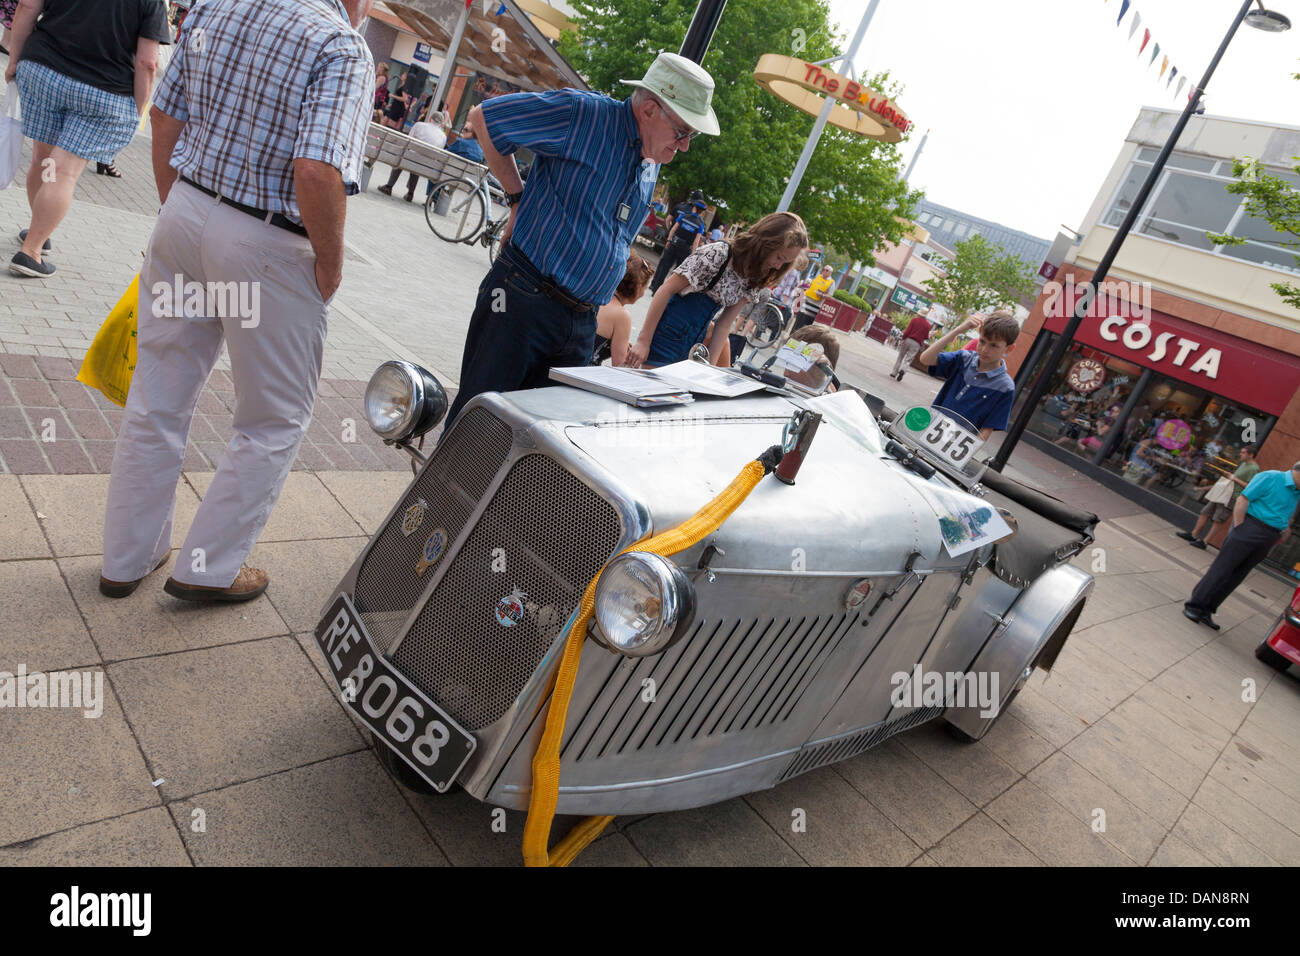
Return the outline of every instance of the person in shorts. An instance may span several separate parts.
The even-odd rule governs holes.
[[[5,73],[6,84],[17,81],[22,107],[24,135],[33,140],[32,160],[27,174],[27,192],[32,214],[29,226],[18,234],[23,246],[10,262],[10,271],[18,276],[44,278],[54,274],[55,265],[42,255],[50,250],[49,238],[70,209],[77,181],[88,162],[111,164],[115,156],[130,142],[148,104],[158,64],[158,45],[172,42],[165,0],[23,0],[15,14],[10,61]]]
[[[1210,534],[1217,533],[1232,517],[1232,508],[1241,492],[1261,469],[1255,460],[1258,445],[1248,444],[1243,447],[1240,454],[1240,464],[1230,477],[1232,484],[1232,496],[1228,504],[1207,501],[1200,513],[1192,532],[1178,531],[1177,536],[1189,542],[1195,547],[1203,550],[1207,548],[1206,540]],[[1211,525],[1206,531],[1207,524]]]

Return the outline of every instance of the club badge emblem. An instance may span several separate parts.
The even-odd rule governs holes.
[[[504,597],[497,604],[495,610],[496,619],[502,627],[512,627],[519,623],[524,617],[525,612],[524,601],[527,595],[516,586],[513,586],[511,594]]]
[[[421,525],[428,506],[426,499],[420,498],[405,511],[402,522],[401,529],[404,536],[409,537]]]
[[[426,541],[419,561],[416,568],[417,575],[422,576],[426,569],[436,563],[445,551],[448,543],[448,536],[444,529],[436,528],[430,535]]]

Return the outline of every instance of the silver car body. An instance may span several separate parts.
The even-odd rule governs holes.
[[[1091,589],[1091,577],[1058,560],[1031,581],[992,573],[993,544],[954,559],[943,548],[935,516],[915,487],[918,479],[892,458],[873,455],[832,427],[822,425],[793,486],[765,477],[721,528],[672,560],[694,577],[698,609],[688,635],[665,652],[642,658],[623,657],[587,638],[562,744],[559,814],[614,814],[666,811],[708,804],[760,789],[861,752],[899,732],[940,717],[976,739],[993,720],[974,706],[896,705],[891,696],[899,673],[997,671],[1003,700],[1011,695],[1035,662],[1051,664]],[[589,581],[616,552],[690,517],[780,436],[796,405],[786,397],[770,394],[645,411],[566,386],[477,397],[462,414],[334,592],[350,594],[374,642],[391,664],[474,735],[478,746],[457,781],[477,799],[522,810],[530,793],[531,767],[568,624]],[[437,526],[450,542],[438,562],[417,573],[424,536]],[[494,611],[514,595],[524,604],[523,619],[508,627]],[[403,516],[422,499],[428,514],[416,533],[403,533]],[[845,597],[865,580],[871,585],[866,601],[850,610]],[[705,572],[696,568],[708,546],[718,549]],[[928,480],[955,486],[940,474]]]

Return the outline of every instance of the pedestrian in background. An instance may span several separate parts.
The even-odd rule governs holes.
[[[804,304],[799,314],[796,318],[794,327],[795,331],[812,323],[819,312],[822,298],[831,291],[834,285],[832,268],[828,265],[823,267],[818,276],[811,281],[804,293]]]
[[[1242,491],[1260,471],[1260,467],[1255,460],[1258,445],[1248,444],[1241,449],[1240,463],[1230,476],[1225,476],[1231,487],[1229,500],[1223,503],[1207,500],[1197,519],[1192,532],[1177,531],[1177,536],[1190,542],[1193,546],[1203,550],[1207,548],[1206,539],[1209,535],[1217,533],[1232,517],[1232,509]],[[1207,523],[1210,527],[1206,532]]]
[[[666,51],[658,55],[641,81],[622,81],[637,89],[622,103],[602,94],[573,90],[502,95],[472,108],[468,119],[486,156],[486,163],[503,187],[510,210],[502,249],[481,285],[466,337],[457,396],[449,412],[449,428],[467,402],[480,393],[548,385],[550,367],[587,365],[594,350],[597,309],[611,299],[625,272],[632,241],[647,217],[660,165],[671,161],[699,133],[715,135],[720,131],[711,104],[714,81],[697,63]],[[525,189],[513,156],[522,147],[536,155]]]
[[[679,213],[668,234],[663,252],[650,285],[650,292],[656,293],[672,270],[699,248],[706,227],[701,214],[707,207],[700,190],[694,190],[688,207]]]
[[[18,234],[23,247],[11,260],[10,271],[17,276],[43,278],[53,275],[56,266],[43,255],[51,249],[50,237],[71,207],[76,184],[88,161],[111,166],[116,154],[130,142],[149,101],[157,68],[159,44],[171,43],[165,0],[21,0],[14,18],[10,60],[4,76],[7,84],[17,80],[22,106],[24,135],[34,141],[26,185],[31,214],[29,226]]]
[[[175,495],[195,406],[223,345],[228,348],[235,391],[234,432],[185,539],[180,558],[164,588],[171,596],[192,601],[246,601],[266,590],[267,574],[243,564],[271,513],[310,419],[320,375],[329,307],[342,278],[345,197],[356,194],[375,82],[369,47],[356,31],[374,0],[203,0],[189,16],[152,108],[153,160],[161,207],[140,275],[138,359],[116,445],[105,520],[101,593],[118,599],[131,593],[169,555]],[[195,283],[209,291],[201,313],[176,315],[181,289]],[[252,315],[214,304],[213,288],[248,290]],[[247,149],[248,130],[259,130],[258,150]]]
[[[1226,598],[1268,554],[1290,534],[1300,529],[1300,462],[1296,462],[1288,471],[1260,471],[1250,482],[1233,504],[1232,526],[1215,559],[1184,605],[1183,613],[1188,619],[1208,626],[1217,631],[1221,626],[1212,617]]]
[[[0,0],[0,54],[8,55],[10,51],[11,29],[14,16],[19,0]]]
[[[417,122],[410,131],[410,135],[415,139],[440,149],[446,146],[446,133],[443,128],[446,123],[446,116],[440,111],[435,111],[427,121]],[[400,168],[394,167],[388,180],[384,185],[378,187],[378,191],[386,195],[390,195],[402,172]],[[414,193],[419,177],[415,172],[408,172],[407,189],[404,197],[406,202],[413,202]],[[426,195],[432,187],[432,180],[427,184]]]
[[[895,362],[890,374],[894,379],[901,381],[905,372],[916,356],[927,343],[933,328],[928,319],[918,313],[912,318],[903,332]]]

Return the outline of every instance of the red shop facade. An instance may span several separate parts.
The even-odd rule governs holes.
[[[1222,475],[1236,469],[1244,444],[1259,445],[1258,462],[1265,469],[1287,468],[1300,459],[1300,334],[1173,295],[1110,282],[1090,307],[1061,363],[1050,371],[1048,390],[1031,418],[1024,439],[1184,529],[1190,529],[1203,505],[1204,492]],[[1074,289],[1090,277],[1090,271],[1068,264],[1038,299],[1008,362],[1022,397],[1074,310]],[[1274,550],[1266,564],[1300,579],[1300,541],[1293,538]],[[1222,528],[1208,540],[1217,546],[1227,530]]]

